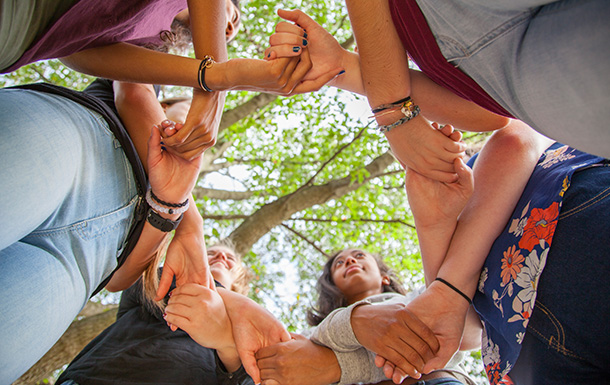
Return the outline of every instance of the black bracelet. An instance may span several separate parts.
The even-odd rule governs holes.
[[[211,67],[214,62],[214,60],[212,56],[206,55],[201,62],[199,67],[198,76],[198,81],[200,88],[208,92],[213,92],[207,85],[205,82],[205,69]]]
[[[411,100],[410,96],[408,96],[404,98],[399,100],[392,103],[385,104],[375,107],[377,108],[372,109],[373,114],[376,114],[386,109],[394,107]]]
[[[456,287],[451,284],[447,281],[442,278],[438,277],[434,280],[437,281],[439,281],[443,283],[460,295],[465,299],[466,299],[470,306],[471,304],[472,306],[472,300],[465,294]]]
[[[180,203],[172,203],[166,202],[160,199],[156,196],[152,190],[151,191],[151,197],[158,203],[167,207],[171,207],[178,208],[183,207],[188,203],[189,199],[187,198],[184,202]]]

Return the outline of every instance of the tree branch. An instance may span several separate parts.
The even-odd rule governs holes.
[[[283,223],[281,225],[288,230],[302,239],[309,244],[316,250],[328,258],[330,258],[330,255],[325,252],[312,241],[309,240],[309,239],[299,232]]]

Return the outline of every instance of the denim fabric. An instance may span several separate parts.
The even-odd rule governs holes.
[[[0,181],[0,217],[5,223],[0,234],[0,307],[3,311],[0,316],[0,383],[11,383],[41,357],[57,340],[68,327],[99,283],[115,268],[133,217],[137,196],[133,173],[123,151],[101,117],[77,104],[62,97],[25,90],[0,90]]]
[[[422,381],[417,382],[416,385],[464,385],[462,382],[457,380],[453,378],[448,377],[446,378],[441,378]]]
[[[586,152],[610,158],[610,130],[606,127],[610,114],[607,107],[610,101],[610,50],[608,46],[610,35],[607,21],[610,17],[610,0],[563,0],[559,1],[529,0],[513,1],[489,0],[417,0],[445,58],[472,78],[494,99],[514,116],[527,123],[542,134]]]
[[[516,384],[544,385],[549,384],[598,384],[607,383],[610,373],[610,287],[607,282],[610,271],[610,164],[603,167],[593,167],[575,173],[570,187],[566,192],[554,239],[545,268],[540,278],[536,306],[530,320],[519,358],[509,375]]]

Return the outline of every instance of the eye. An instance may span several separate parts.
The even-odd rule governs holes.
[[[364,253],[360,252],[359,251],[356,255],[355,253],[355,257],[360,258],[364,258],[366,255]]]
[[[335,266],[338,266],[344,263],[344,260],[343,259],[339,259],[341,260],[337,260],[335,263]]]

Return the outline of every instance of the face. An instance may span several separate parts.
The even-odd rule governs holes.
[[[179,123],[183,123],[186,121],[186,117],[190,108],[191,104],[191,100],[186,100],[166,106],[163,106],[166,114],[167,118],[175,122]]]
[[[339,253],[335,258],[331,267],[331,272],[334,283],[345,296],[349,304],[353,303],[369,296],[382,293],[384,283],[389,283],[389,278],[381,274],[375,258],[370,254],[364,251],[357,249],[347,249]]]
[[[209,248],[207,252],[208,256],[208,263],[212,274],[215,280],[221,283],[225,288],[230,289],[236,277],[235,277],[233,269],[238,262],[236,257],[231,249],[223,246],[214,246]]]

